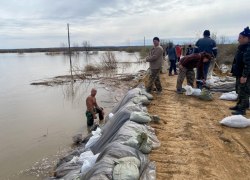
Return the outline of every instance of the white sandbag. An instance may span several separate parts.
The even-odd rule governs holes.
[[[147,123],[151,121],[151,118],[149,114],[144,112],[132,112],[130,116],[130,120],[138,123]]]
[[[185,95],[192,95],[193,91],[193,88],[191,86],[187,85],[185,86],[184,87],[185,91],[186,89]]]
[[[108,118],[109,116],[109,119],[113,117],[115,115],[113,113],[109,113]]]
[[[92,131],[93,136],[91,137],[87,143],[86,142],[85,149],[86,149],[92,146],[93,145],[100,139],[101,135],[101,129],[99,128],[97,128],[96,131]]]
[[[79,157],[78,156],[74,156],[70,162],[70,163],[74,163],[74,164],[78,162],[79,161]]]
[[[193,88],[193,92],[192,95],[195,96],[200,96],[201,94],[201,89],[195,88]]]
[[[219,99],[224,100],[234,101],[237,100],[238,96],[238,95],[235,91],[231,91],[233,92],[224,93],[221,95]]]
[[[227,117],[220,121],[220,124],[231,127],[238,128],[244,128],[250,126],[250,120],[241,115],[234,115]]]
[[[78,160],[79,161],[83,163],[87,158],[88,160],[88,157],[94,156],[93,152],[91,151],[86,151],[82,153],[81,153]]]
[[[196,96],[200,96],[201,94],[201,90],[197,88],[192,88],[191,86],[187,85],[185,86],[184,87],[185,91],[186,90],[185,94],[189,96],[191,95]]]
[[[82,175],[86,174],[94,165],[99,155],[100,154],[97,154],[93,156],[88,158],[88,159],[84,161],[82,167],[81,166],[81,171]]]

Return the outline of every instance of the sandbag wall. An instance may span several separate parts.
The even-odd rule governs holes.
[[[99,128],[91,133],[87,142],[85,142],[73,152],[60,160],[55,171],[55,177],[53,178],[68,180],[73,180],[77,179],[84,180],[98,179],[109,180],[113,179],[116,180],[120,179],[137,180],[152,180],[156,179],[156,168],[154,163],[149,161],[148,156],[152,149],[159,147],[160,143],[155,134],[154,129],[148,126],[148,122],[153,121],[159,122],[158,116],[148,114],[146,107],[154,97],[152,95],[147,93],[143,87],[130,90],[124,97],[113,109],[110,115],[106,117],[107,121],[105,125],[101,128]]]

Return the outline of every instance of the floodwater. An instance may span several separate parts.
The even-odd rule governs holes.
[[[0,179],[38,179],[41,177],[24,175],[19,173],[31,168],[34,164],[44,158],[48,158],[61,151],[69,149],[72,143],[72,136],[78,133],[87,134],[85,114],[85,99],[89,94],[92,87],[98,88],[97,100],[101,106],[105,107],[107,113],[113,107],[114,103],[112,103],[114,95],[113,93],[105,89],[103,85],[93,82],[76,83],[72,86],[71,84],[52,87],[30,85],[31,82],[56,76],[69,74],[69,60],[68,56],[60,55],[49,56],[44,53],[27,53],[23,54],[0,54]],[[97,54],[88,56],[88,58],[83,54],[72,57],[73,66],[84,67],[87,63],[95,64],[100,62],[100,57],[103,52]],[[126,73],[135,72],[141,69],[146,69],[148,65],[144,64],[132,63],[132,65],[119,65],[118,73]],[[125,62],[136,62],[140,54],[131,54],[124,52],[114,52],[118,61]]]

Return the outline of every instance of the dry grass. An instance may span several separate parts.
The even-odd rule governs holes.
[[[101,60],[101,69],[106,70],[116,69],[118,66],[117,67],[118,62],[116,58],[114,53],[109,51],[105,52],[103,55],[102,53]]]
[[[218,45],[218,53],[217,60],[218,64],[222,64],[231,65],[233,61],[235,54],[237,50],[238,44],[220,44],[222,45]]]
[[[99,67],[95,65],[89,64],[84,67],[84,72],[91,72],[89,71],[94,72],[100,71],[100,67]]]

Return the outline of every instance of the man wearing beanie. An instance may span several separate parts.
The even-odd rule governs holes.
[[[160,71],[162,66],[163,60],[163,49],[160,45],[160,41],[158,37],[154,37],[153,40],[154,47],[151,49],[149,55],[146,59],[147,63],[148,61],[150,65],[150,69],[151,73],[149,78],[149,82],[146,88],[146,91],[149,93],[151,93],[153,86],[154,83],[157,90],[157,93],[160,94],[162,90],[162,88],[159,75],[160,75]]]
[[[249,27],[246,27],[239,35],[238,41],[239,43],[238,49],[235,56],[232,67],[231,74],[236,77],[236,91],[238,94],[238,100],[236,106],[230,108],[230,110],[234,110],[235,111],[231,113],[234,115],[244,115],[246,114],[246,110],[249,106],[250,88],[250,31]]]
[[[210,54],[213,58],[212,58],[210,62],[208,62],[204,64],[204,71],[205,81],[207,78],[207,74],[208,76],[209,71],[213,71],[214,66],[215,62],[215,59],[217,55],[217,51],[216,42],[212,39],[210,37],[210,32],[209,30],[205,30],[203,34],[204,37],[199,39],[196,43],[194,49],[195,47],[194,52],[196,53],[205,52]],[[201,74],[198,70],[197,73],[197,79],[201,79]],[[210,68],[210,63],[211,62],[211,66]]]

